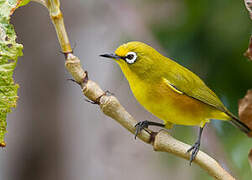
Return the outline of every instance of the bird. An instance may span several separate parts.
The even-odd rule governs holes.
[[[190,158],[190,165],[195,158],[200,148],[202,132],[207,123],[209,123],[211,119],[216,119],[230,122],[242,131],[247,134],[251,133],[251,129],[243,123],[224,106],[220,99],[196,74],[169,58],[164,56],[150,46],[144,43],[136,41],[132,41],[121,45],[116,49],[114,53],[102,54],[99,56],[103,57],[113,59],[120,67],[127,80],[132,91],[136,99],[144,108],[155,116],[162,120],[165,124],[146,120],[138,122],[135,127],[136,127],[135,138],[142,130],[151,126],[158,126],[169,129],[175,124],[178,125],[195,126],[199,127],[199,133],[196,141],[186,152],[191,153]]]

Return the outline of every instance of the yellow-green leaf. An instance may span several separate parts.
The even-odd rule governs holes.
[[[7,123],[6,122],[7,113],[11,112],[11,108],[15,107],[17,99],[18,98],[17,93],[18,85],[14,83],[13,76],[14,69],[16,66],[17,60],[19,56],[22,56],[22,52],[23,46],[20,44],[16,43],[16,35],[13,26],[9,23],[11,14],[12,14],[19,4],[21,2],[18,0],[0,0],[0,146],[4,147],[6,143],[4,141],[6,130]]]

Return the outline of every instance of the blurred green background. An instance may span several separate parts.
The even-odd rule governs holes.
[[[64,58],[61,53],[54,30],[49,18],[47,10],[38,4],[33,2],[17,10],[12,18],[18,37],[18,41],[24,44],[24,56],[19,60],[14,79],[20,84],[18,106],[8,118],[7,149],[1,152],[0,161],[0,179],[23,180],[45,179],[76,180],[82,179],[97,180],[118,179],[122,180],[133,179],[143,179],[147,180],[158,179],[197,179],[206,180],[211,179],[206,172],[194,164],[190,167],[187,161],[166,153],[154,152],[151,147],[139,141],[108,117],[104,116],[97,107],[85,102],[78,86],[66,81],[70,76],[64,68]],[[244,97],[248,89],[252,88],[252,64],[243,55],[247,48],[252,28],[248,13],[242,1],[232,0],[158,0],[154,1],[148,0],[78,0],[72,1],[62,0],[61,4],[68,33],[76,55],[80,57],[84,69],[88,70],[90,78],[99,83],[103,89],[111,90],[117,96],[122,104],[137,120],[156,119],[142,108],[134,98],[124,77],[116,63],[99,58],[99,54],[113,51],[121,44],[131,40],[138,40],[149,44],[157,50],[188,68],[200,76],[210,88],[214,90],[230,110],[237,115],[238,100]],[[219,161],[222,166],[238,179],[247,180],[252,179],[252,172],[249,165],[247,156],[252,144],[252,140],[228,123],[213,120],[203,132],[201,149]],[[177,126],[170,133],[185,143],[193,144],[196,139],[197,128]]]

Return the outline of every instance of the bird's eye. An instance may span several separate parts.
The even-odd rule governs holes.
[[[136,61],[137,58],[137,54],[134,52],[128,52],[126,55],[125,59],[127,63],[132,64]]]

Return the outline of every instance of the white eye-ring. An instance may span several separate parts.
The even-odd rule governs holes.
[[[137,57],[137,54],[134,52],[128,52],[125,57],[126,62],[130,64],[132,64],[136,61]]]

